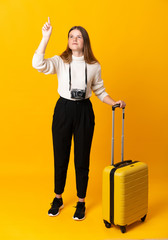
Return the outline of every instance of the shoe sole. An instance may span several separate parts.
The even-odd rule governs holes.
[[[85,219],[85,215],[82,219],[80,219],[76,217],[74,218],[73,216],[72,218],[77,221],[81,221]]]
[[[54,214],[49,213],[48,215],[52,217],[54,217],[58,215],[59,215],[60,211],[58,211],[58,213],[54,215]],[[63,205],[58,209],[60,210],[65,206]]]

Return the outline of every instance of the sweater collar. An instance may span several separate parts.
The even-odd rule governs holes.
[[[77,61],[84,61],[84,54],[83,56],[77,57],[72,54],[72,60]]]

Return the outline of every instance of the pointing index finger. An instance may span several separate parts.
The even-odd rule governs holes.
[[[50,17],[48,17],[48,22],[50,25]]]

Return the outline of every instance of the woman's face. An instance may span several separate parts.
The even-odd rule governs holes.
[[[73,51],[79,51],[79,52],[83,51],[84,43],[83,37],[81,32],[79,30],[76,29],[72,30],[69,34],[68,42],[69,48]]]

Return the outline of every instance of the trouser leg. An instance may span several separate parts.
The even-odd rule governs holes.
[[[57,194],[62,194],[64,190],[66,179],[67,171],[69,160],[70,150],[71,146],[72,130],[71,116],[70,114],[67,118],[67,102],[60,99],[59,99],[55,107],[54,112],[52,126],[53,145],[54,155],[54,192]]]
[[[80,198],[85,198],[87,189],[89,172],[89,166],[90,152],[95,123],[94,120],[94,114],[90,100],[89,101],[81,103],[77,106],[77,110],[76,123],[74,131],[74,150],[76,179],[77,195]]]

